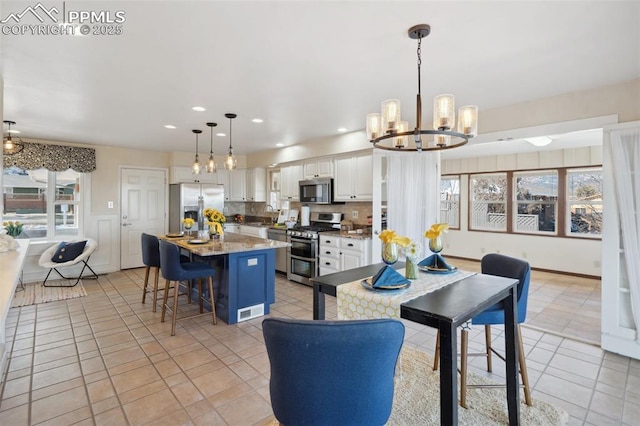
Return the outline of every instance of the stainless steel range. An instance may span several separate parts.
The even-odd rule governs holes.
[[[342,217],[342,213],[329,213],[311,212],[310,221],[310,225],[303,227],[296,227],[287,231],[288,242],[291,244],[287,249],[287,279],[311,286],[310,279],[318,276],[318,269],[319,247],[318,234],[322,232],[339,230]]]

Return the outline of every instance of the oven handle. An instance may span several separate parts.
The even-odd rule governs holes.
[[[289,253],[289,257],[292,259],[295,259],[304,261],[316,263],[319,260],[316,258],[310,258],[298,256],[290,254]]]

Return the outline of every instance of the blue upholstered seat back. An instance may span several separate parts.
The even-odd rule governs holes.
[[[387,422],[391,412],[394,388],[394,375],[396,363],[404,337],[404,326],[400,321],[390,319],[347,321],[318,321],[269,318],[263,321],[263,331],[271,367],[270,390],[272,406],[276,418],[285,425],[381,425]]]
[[[518,315],[517,322],[520,323],[524,322],[526,318],[528,293],[530,277],[530,267],[529,263],[523,260],[499,254],[492,253],[484,256],[481,261],[481,269],[483,274],[493,275],[510,278],[514,278],[519,280],[517,291],[517,301]],[[472,324],[504,324],[504,314],[501,305],[494,305],[472,319]]]
[[[144,233],[141,234],[142,254],[142,258],[144,266],[155,267],[160,267],[159,242],[158,238],[156,236]]]

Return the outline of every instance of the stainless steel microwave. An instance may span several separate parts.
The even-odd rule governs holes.
[[[305,180],[299,181],[299,195],[300,203],[327,204],[331,204],[333,201],[333,178],[316,178],[318,179]]]

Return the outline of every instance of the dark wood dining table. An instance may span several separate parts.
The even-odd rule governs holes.
[[[457,345],[457,327],[468,321],[473,317],[496,303],[502,303],[505,314],[505,354],[509,424],[513,426],[518,425],[520,415],[517,336],[517,288],[518,280],[482,274],[476,274],[459,280],[433,292],[415,298],[400,305],[400,316],[404,319],[436,328],[440,331],[440,389],[441,425],[458,425]],[[313,278],[313,320],[325,320],[325,295],[336,296],[339,285],[371,277],[386,264],[380,263]],[[398,270],[404,267],[404,263],[398,261],[393,267]]]

